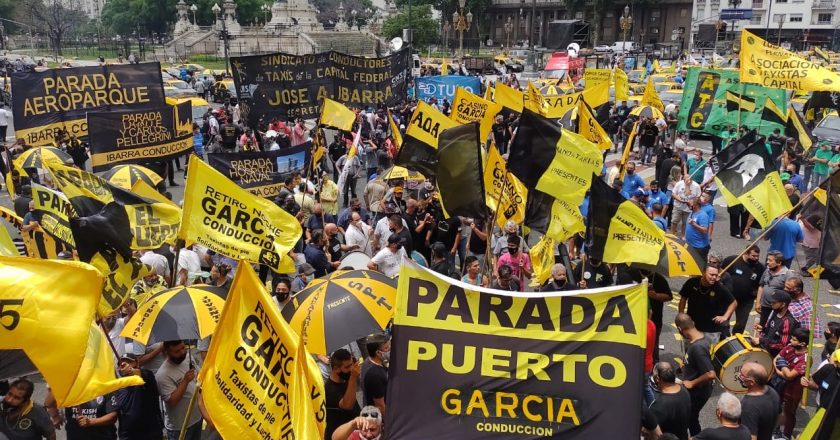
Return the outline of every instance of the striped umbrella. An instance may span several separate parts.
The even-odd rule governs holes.
[[[294,295],[281,311],[282,315],[295,331],[303,337],[307,348],[312,353],[326,355],[343,346],[358,339],[383,330],[394,315],[397,282],[381,273],[367,270],[336,271],[328,276],[313,280],[305,289]]]
[[[706,265],[701,255],[694,250],[683,241],[670,234],[666,234],[664,247],[660,253],[660,258],[656,265],[645,265],[631,262],[631,266],[651,271],[659,274],[665,277],[683,277],[698,276],[702,274],[702,268]]]
[[[138,165],[129,164],[127,165],[119,165],[115,166],[109,170],[100,173],[100,176],[109,182],[119,187],[130,191],[134,184],[138,181],[143,181],[153,188],[162,181],[161,177],[153,171],[145,167]]]
[[[44,168],[43,163],[55,163],[63,165],[73,163],[72,157],[67,153],[55,147],[33,147],[23,152],[19,157],[14,160],[14,164],[20,168]]]
[[[660,110],[655,107],[648,105],[641,105],[633,108],[630,112],[631,115],[638,116],[642,116],[657,119],[664,118],[664,114]]]
[[[138,307],[136,312],[126,324],[120,335],[140,342],[147,345],[163,341],[197,339],[205,338],[214,332],[224,306],[224,290],[210,285],[195,285],[188,287],[178,287],[158,292]]]

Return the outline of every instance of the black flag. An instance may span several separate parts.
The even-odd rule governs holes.
[[[436,177],[443,207],[450,216],[459,216],[477,218],[484,218],[486,214],[484,183],[481,153],[482,148],[479,133],[479,124],[475,122],[444,130],[440,136],[437,151],[437,168]]]

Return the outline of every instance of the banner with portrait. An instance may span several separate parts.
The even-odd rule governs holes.
[[[568,292],[538,293],[505,292],[477,287],[444,277],[413,264],[404,264],[400,273],[389,372],[387,425],[390,437],[408,440],[435,438],[464,440],[479,439],[610,439],[627,438],[640,430],[641,407],[626,402],[640,402],[647,317],[647,286],[643,284]]]
[[[167,105],[151,109],[120,112],[92,112],[87,114],[90,137],[90,156],[94,172],[105,171],[116,165],[131,163],[141,164],[161,161],[184,154],[193,148],[192,107],[189,101],[174,105]]]
[[[88,137],[87,112],[147,109],[166,105],[161,80],[161,70],[159,62],[136,64],[78,67],[11,73],[12,93],[12,107],[16,137],[24,139],[28,145],[38,146],[53,145],[56,133],[61,129],[84,140]]]
[[[310,162],[311,152],[311,142],[307,142],[297,146],[280,150],[255,152],[219,153],[208,154],[208,162],[213,168],[238,185],[252,194],[265,198],[272,199],[279,194],[286,179],[297,173],[304,174],[306,167]]]
[[[388,56],[379,58],[367,58],[353,56],[334,51],[303,55],[279,53],[230,58],[237,95],[241,100],[240,107],[251,125],[255,125],[262,119],[266,121],[276,117],[283,120],[292,118],[315,119],[320,114],[322,101],[326,97],[350,107],[375,107],[380,104],[394,106],[406,98],[411,66],[411,52],[405,49]]]

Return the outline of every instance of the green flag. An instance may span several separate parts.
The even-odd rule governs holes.
[[[778,121],[774,118],[761,120],[763,114],[772,114],[771,110],[787,108],[785,90],[769,88],[757,85],[739,82],[739,72],[735,70],[726,70],[690,68],[684,84],[684,91],[678,115],[678,130],[706,133],[719,136],[722,132],[737,125],[757,128],[759,134],[770,135],[776,128],[784,130],[785,120]]]

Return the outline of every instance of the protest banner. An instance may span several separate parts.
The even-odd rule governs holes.
[[[609,83],[605,82],[592,87],[588,87],[581,92],[572,93],[563,95],[552,95],[543,97],[543,103],[542,112],[545,117],[552,118],[562,118],[566,113],[576,106],[581,99],[584,99],[591,107],[595,108],[609,101]]]
[[[613,74],[613,69],[593,69],[587,68],[584,72],[584,79],[586,88],[592,88],[605,82],[609,84],[612,80]]]
[[[56,132],[62,128],[70,135],[75,135],[81,139],[86,139],[88,134],[87,112],[146,109],[166,105],[161,80],[160,63],[151,63],[64,68],[11,73],[12,93],[12,107],[16,137],[24,139],[28,145],[38,146],[53,145]]]
[[[55,239],[42,228],[39,226],[28,231],[24,231],[20,230],[22,225],[22,218],[18,216],[12,211],[0,205],[0,217],[10,223],[10,225],[19,230],[23,241],[26,254],[28,257],[40,259],[57,259],[59,252],[72,250],[66,243]]]
[[[309,162],[311,153],[311,141],[297,146],[280,150],[256,152],[220,153],[208,153],[208,162],[214,169],[252,194],[265,198],[273,198],[278,195],[286,179],[296,172],[301,173]]]
[[[241,107],[251,126],[256,126],[262,117],[267,121],[275,117],[285,120],[297,117],[314,120],[321,112],[323,97],[328,98],[351,107],[375,107],[379,104],[395,105],[406,98],[411,64],[411,51],[406,49],[382,58],[370,58],[356,57],[333,51],[303,55],[295,55],[280,53],[230,58],[233,76]]]
[[[33,205],[38,219],[39,224],[44,230],[55,238],[75,248],[75,243],[70,226],[69,219],[78,216],[69,200],[64,194],[33,182],[31,185]]]
[[[441,103],[444,99],[448,99],[451,104],[455,101],[456,91],[459,87],[469,92],[477,95],[481,93],[480,86],[480,81],[478,77],[457,75],[447,75],[445,76],[432,76],[416,78],[415,83],[416,94],[418,100],[427,101],[431,98],[437,98]]]
[[[480,122],[480,139],[482,142],[487,139],[491,131],[496,116],[502,109],[501,105],[484,99],[476,94],[470,92],[463,88],[458,87],[452,104],[451,119],[460,124],[466,124],[472,122]]]
[[[477,287],[444,277],[410,263],[401,267],[395,314],[387,395],[412,397],[388,399],[387,422],[389,437],[406,440],[435,438],[454,439],[527,439],[550,438],[577,439],[609,439],[628,438],[640,429],[640,405],[630,407],[627,402],[640,402],[647,321],[647,285],[643,284],[582,291],[543,293],[511,293]]]
[[[229,257],[266,265],[281,273],[288,273],[290,260],[287,255],[302,235],[301,224],[297,219],[271,201],[251,194],[195,156],[190,156],[189,171],[184,194],[183,218],[178,236],[188,243],[197,243],[215,252]]]
[[[326,409],[324,388],[320,372],[299,337],[283,318],[251,266],[242,262],[237,266],[237,271],[199,377],[202,389],[202,399],[208,415],[223,438],[303,439],[323,438],[326,418]]]
[[[105,171],[118,164],[136,163],[141,164],[160,161],[176,157],[192,150],[193,146],[193,127],[191,102],[188,101],[174,106],[167,105],[155,108],[120,112],[89,112],[87,116],[91,162],[94,172]]]
[[[772,107],[783,109],[787,107],[785,90],[769,88],[753,84],[742,83],[739,79],[739,71],[707,69],[691,67],[688,72],[685,82],[683,95],[678,114],[678,130],[700,132],[718,136],[731,127],[736,127],[740,119],[740,125],[759,129],[759,134],[770,135],[775,128],[784,129],[785,121],[762,120],[763,110],[769,101]]]
[[[818,63],[807,60],[792,52],[770,43],[750,32],[745,30],[741,35],[739,59],[740,73],[741,82],[758,84],[770,88],[809,91],[840,91],[840,74]]]

